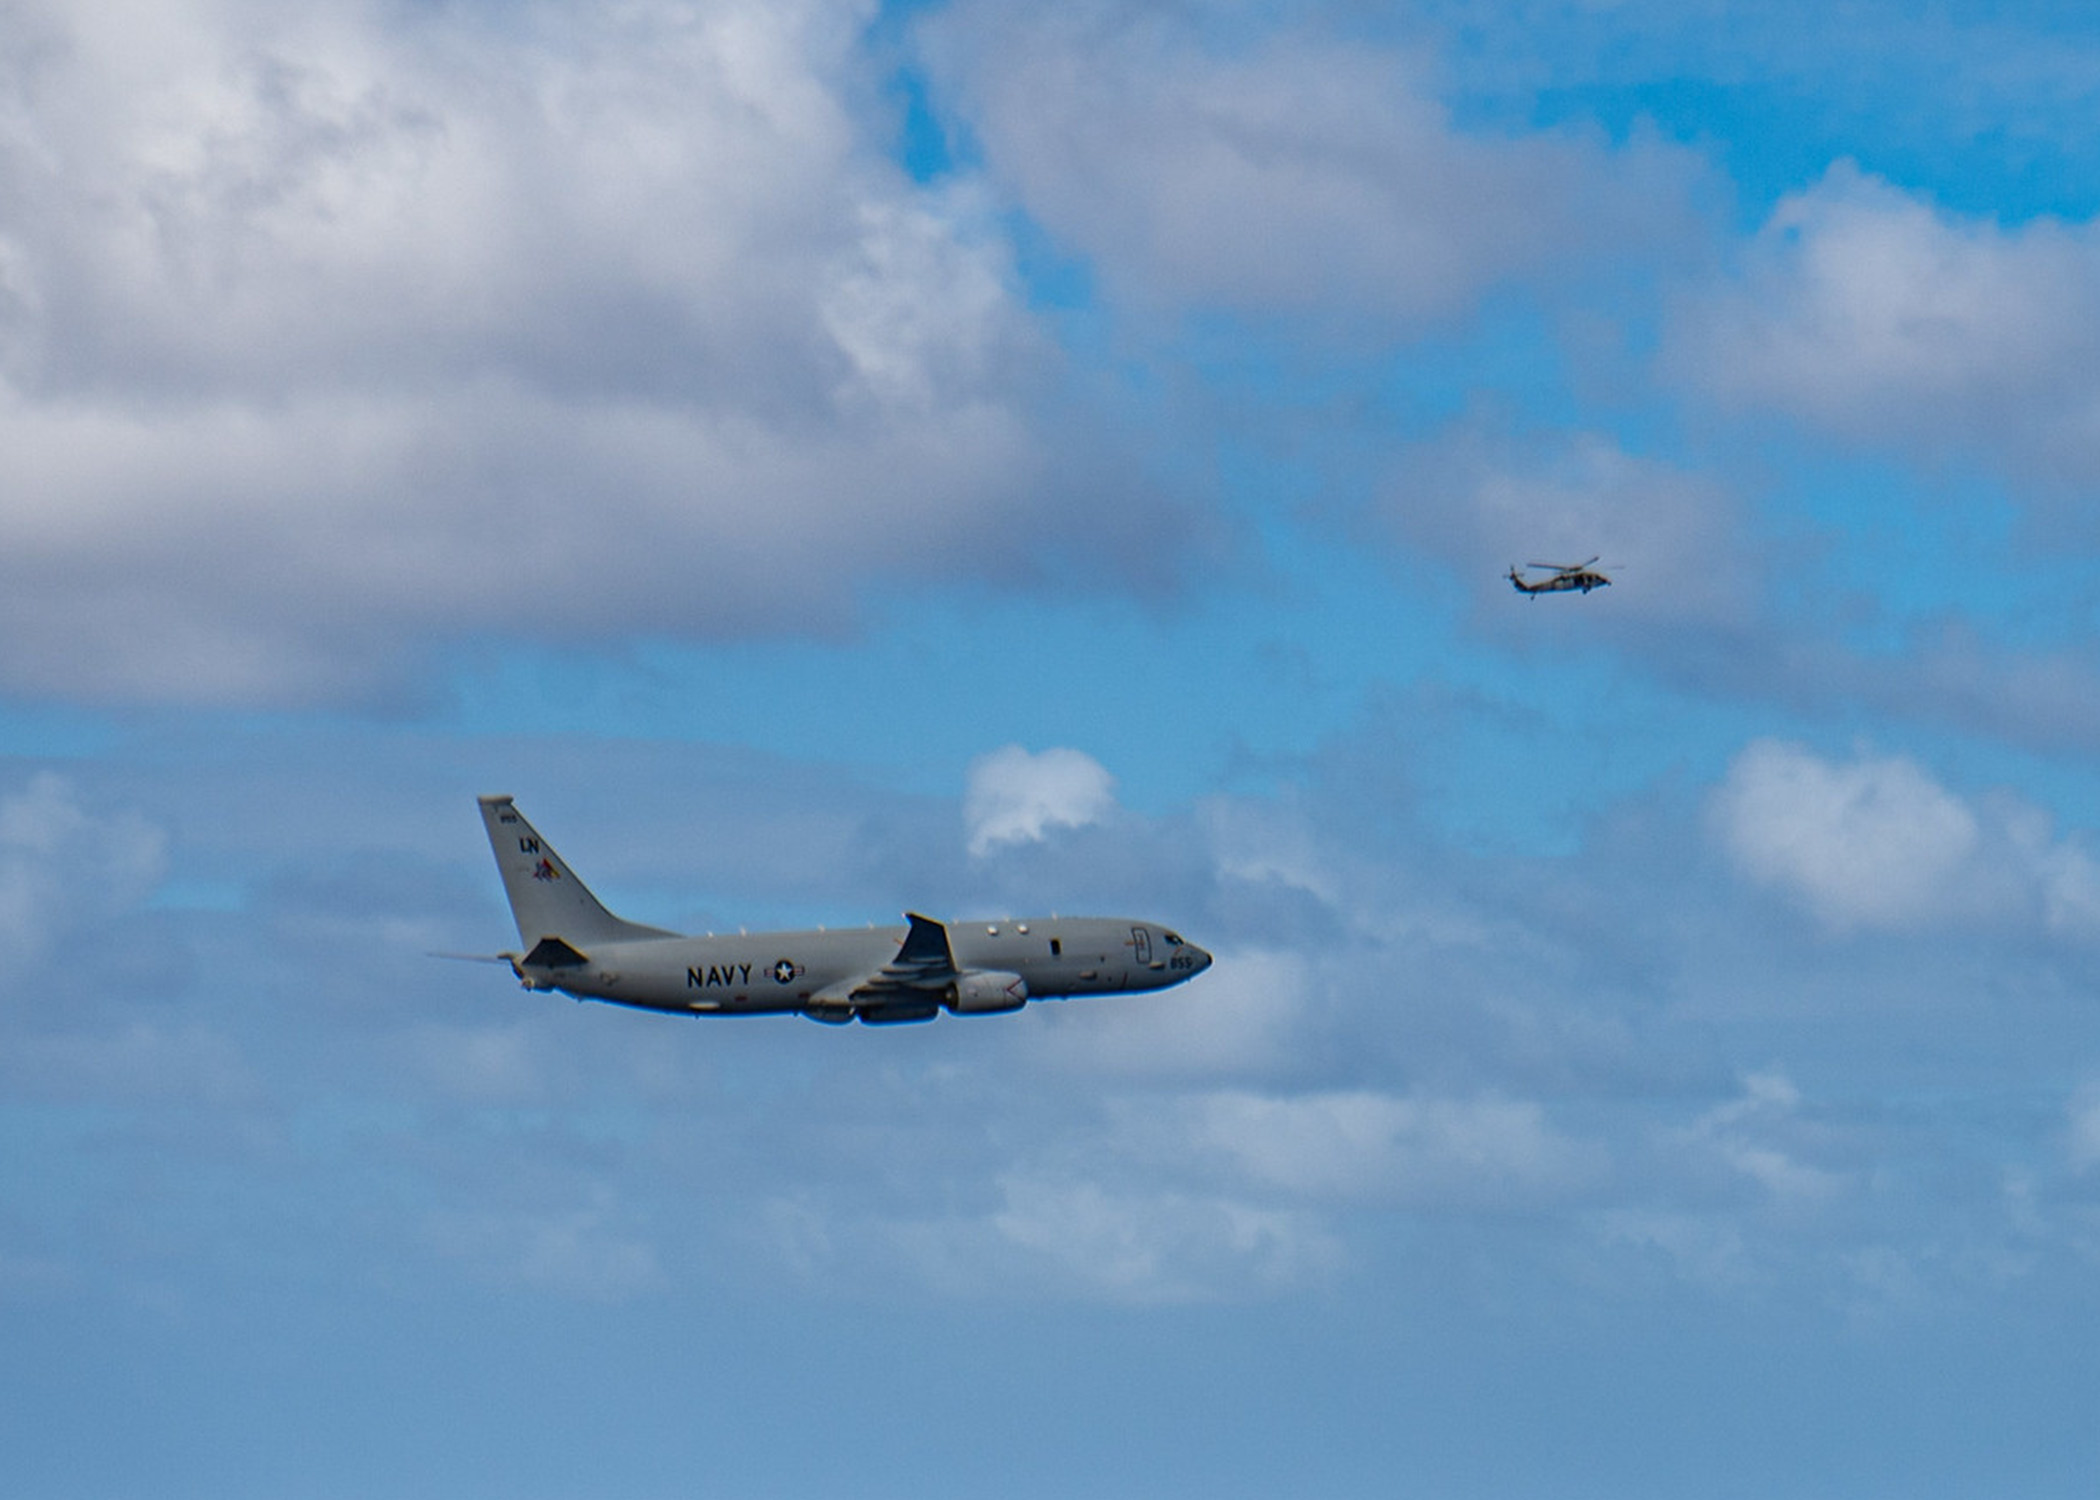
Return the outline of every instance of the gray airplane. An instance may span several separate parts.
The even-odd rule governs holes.
[[[1014,1012],[1033,999],[1157,990],[1186,981],[1210,966],[1211,955],[1157,924],[1123,919],[1047,917],[950,926],[912,912],[907,926],[694,937],[623,920],[606,910],[505,796],[478,799],[525,952],[500,954],[527,989],[684,1014],[796,1013],[830,1024],[923,1022],[945,1009],[956,1015]]]

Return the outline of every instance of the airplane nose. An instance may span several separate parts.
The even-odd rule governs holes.
[[[1212,955],[1207,951],[1193,944],[1185,944],[1183,952],[1194,962],[1191,974],[1200,973],[1208,969],[1213,962]]]

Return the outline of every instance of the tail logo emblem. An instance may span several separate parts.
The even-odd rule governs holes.
[[[532,872],[532,878],[541,881],[553,881],[561,878],[549,859],[542,858]]]

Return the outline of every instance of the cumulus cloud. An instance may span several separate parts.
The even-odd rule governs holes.
[[[971,855],[980,857],[1001,844],[1040,842],[1051,829],[1081,827],[1101,821],[1115,809],[1114,778],[1099,762],[1077,749],[1051,748],[1034,754],[1015,743],[981,757],[971,765],[962,809]]]
[[[1113,1300],[1152,1303],[1207,1300],[1251,1277],[1265,1289],[1283,1286],[1329,1270],[1341,1259],[1339,1245],[1318,1221],[1299,1211],[1258,1206],[1230,1198],[1170,1191],[1116,1192],[1092,1182],[1016,1173],[1001,1182],[1004,1204],[991,1220],[1001,1236],[1017,1247],[1048,1259],[1078,1288]]]
[[[1708,803],[1714,832],[1740,871],[1754,881],[1789,894],[1834,930],[1903,930],[1941,919],[1969,924],[2015,924],[2085,941],[2100,935],[2100,868],[2082,835],[2058,833],[2048,813],[2006,792],[1968,800],[1948,790],[1907,757],[1860,754],[1847,763],[1825,759],[1804,745],[1759,739],[1738,755]]]
[[[1801,746],[1761,739],[1739,754],[1711,803],[1723,842],[1742,869],[1755,880],[1796,894],[1834,927],[1901,927],[1940,913],[1951,904],[1956,878],[1979,847],[1982,835],[1974,812],[1912,762],[1899,758],[1862,758],[1850,764],[1833,764]]]
[[[1304,34],[1266,36],[1234,48],[1205,40],[1174,11],[1105,3],[1055,7],[959,6],[925,28],[936,70],[1000,180],[1055,237],[1084,254],[1112,289],[1141,305],[1230,308],[1259,315],[1312,313],[1360,325],[1415,326],[1465,310],[1488,289],[1517,278],[1550,276],[1635,242],[1659,240],[1682,190],[1681,167],[1660,150],[1615,157],[1595,140],[1550,134],[1508,140],[1461,131],[1435,96],[1425,58],[1397,48]]]
[[[1035,576],[1076,521],[1132,542],[1163,522],[1165,505],[1134,486],[1109,434],[1069,403],[1058,359],[1015,293],[1005,245],[968,187],[916,187],[864,133],[860,3],[714,0],[609,9],[558,3],[498,23],[478,7],[402,7],[347,0],[289,10],[240,0],[84,8],[30,0],[8,11],[12,43],[0,79],[0,524],[0,686],[79,696],[221,701],[322,699],[394,686],[426,646],[488,632],[568,641],[647,631],[718,636],[840,627],[861,581]],[[1090,423],[1089,442],[1062,441],[1067,422]]]
[[[1144,1305],[1236,1300],[1267,1295],[1326,1276],[1345,1260],[1341,1241],[1320,1215],[1304,1207],[1263,1202],[1256,1196],[1193,1188],[1169,1177],[1132,1180],[1118,1161],[1114,1142],[1105,1140],[1086,1169],[1040,1159],[1010,1164],[968,1191],[984,1201],[974,1209],[921,1215],[891,1211],[868,1212],[828,1198],[802,1195],[766,1204],[758,1230],[771,1251],[801,1273],[823,1281],[845,1273],[908,1277],[955,1295],[1003,1297],[1024,1286],[1034,1295]]]
[[[1671,341],[1673,367],[1729,407],[1780,411],[1843,438],[1937,456],[1956,449],[1982,453],[2025,475],[2087,488],[2100,467],[2100,227],[2040,218],[2014,228],[1953,214],[1842,163],[1815,185],[1782,201],[1747,251],[1739,279],[1683,303]]]
[[[1257,1185],[1311,1198],[1410,1202],[1524,1198],[1559,1195],[1599,1175],[1602,1154],[1551,1129],[1539,1104],[1489,1097],[1466,1100],[1402,1097],[1370,1090],[1279,1098],[1234,1090],[1197,1100],[1188,1125],[1193,1146],[1222,1154]]]

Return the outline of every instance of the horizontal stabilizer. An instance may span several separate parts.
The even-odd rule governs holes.
[[[584,967],[588,961],[586,956],[558,938],[543,938],[521,961],[524,966],[554,969]]]

